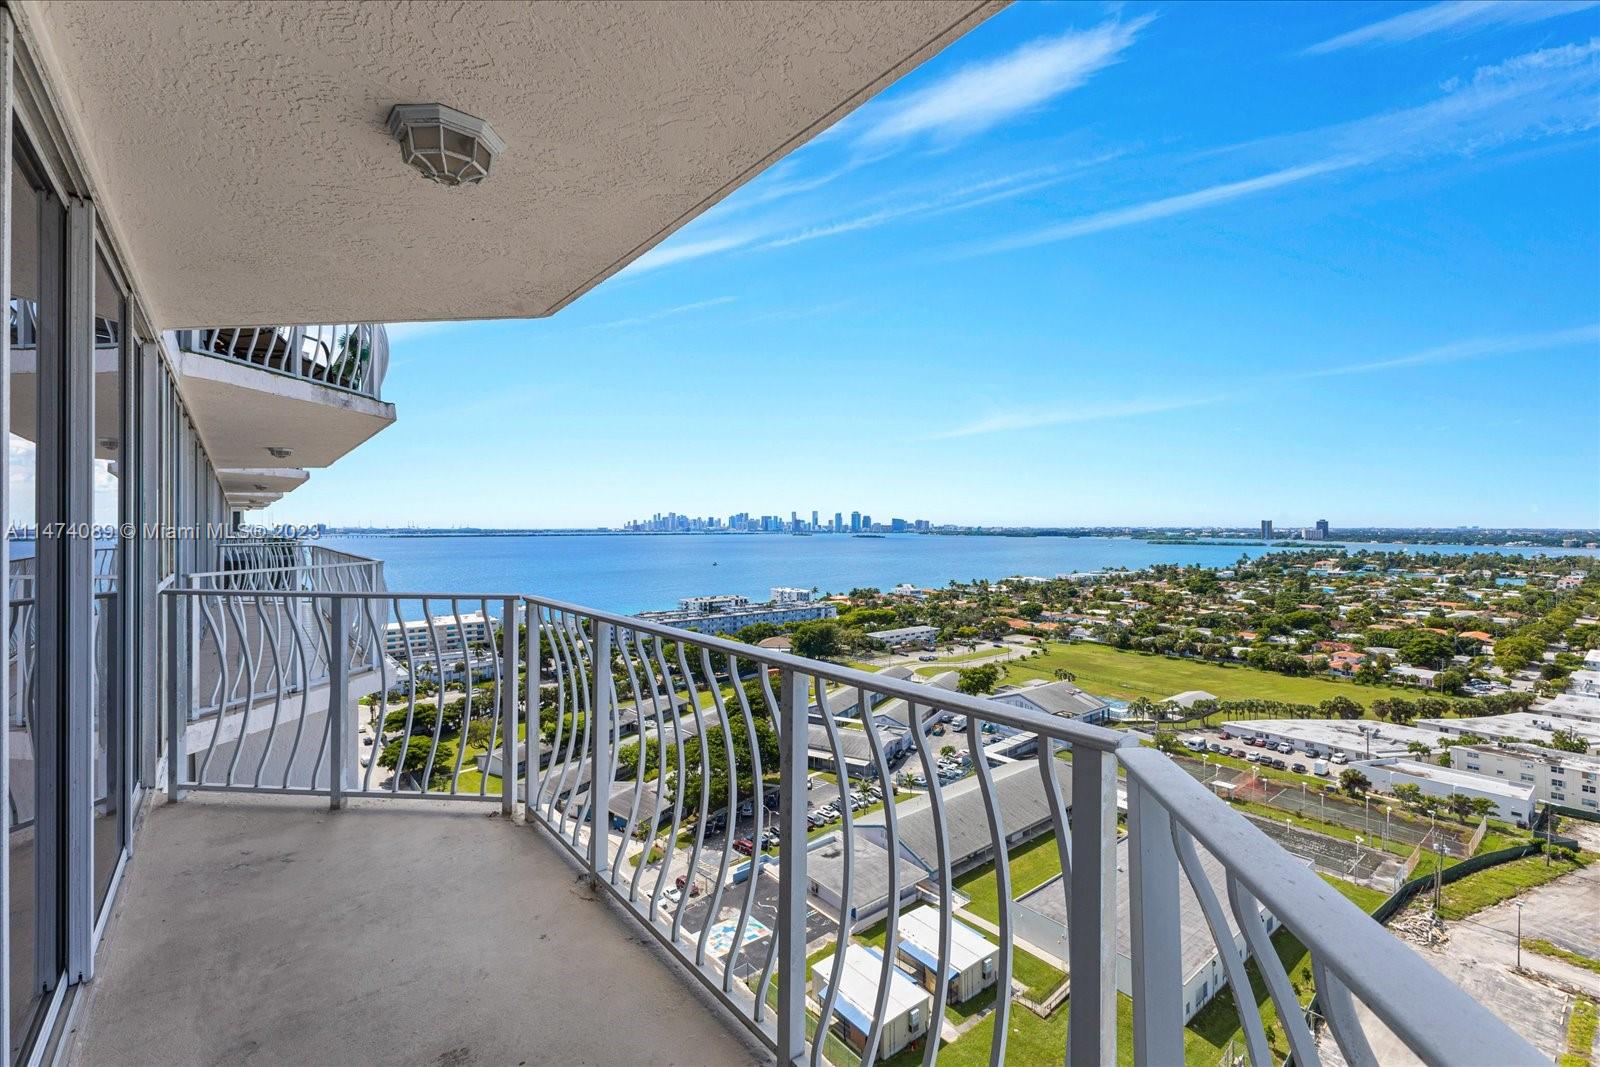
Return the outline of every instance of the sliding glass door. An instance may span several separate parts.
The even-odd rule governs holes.
[[[7,657],[9,777],[9,910],[11,1057],[31,1044],[49,997],[62,980],[66,964],[62,916],[65,894],[63,696],[63,614],[59,595],[60,543],[55,524],[64,521],[64,494],[60,491],[62,411],[59,402],[65,367],[66,210],[31,155],[19,144],[12,158],[9,410],[8,546],[11,569]]]

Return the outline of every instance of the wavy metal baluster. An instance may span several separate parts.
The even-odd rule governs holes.
[[[1378,1067],[1378,1061],[1361,1025],[1352,996],[1342,980],[1319,959],[1313,955],[1312,964],[1314,982],[1330,1029],[1348,1067]]]
[[[272,681],[273,705],[272,716],[256,767],[252,783],[254,788],[260,788],[268,760],[271,753],[281,717],[285,679],[280,653],[281,635],[281,602],[275,597],[266,602],[258,592],[255,596],[257,614],[264,633],[268,630],[265,616],[266,604],[271,603],[274,622],[271,631],[270,647],[272,668],[269,677]]]
[[[927,736],[920,705],[908,701],[908,720],[929,791],[931,820],[935,831],[939,886],[939,939],[933,1010],[930,1017],[930,1034],[925,1042],[924,1067],[933,1067],[937,1060],[941,1043],[942,1025],[947,1004],[953,933],[953,878],[950,854],[951,849],[943,793],[943,787]],[[897,861],[900,847],[897,840],[894,845]]]
[[[307,606],[298,597],[285,597],[286,612],[294,637],[295,660],[299,674],[297,681],[300,695],[300,707],[290,752],[285,762],[281,787],[289,789],[295,762],[299,755],[306,719],[310,713],[309,704],[311,687],[309,666],[302,615]]]
[[[886,937],[873,1020],[862,1057],[864,1063],[876,1063],[898,947],[898,927],[900,912],[899,854],[899,838],[895,808],[895,790],[874,718],[872,694],[863,688],[858,690],[862,722],[884,792],[884,812],[889,842],[886,852],[889,878],[889,914],[886,927]],[[937,1044],[942,1016],[930,1018],[928,1041]]]
[[[363,600],[363,611],[366,619],[371,650],[367,653],[374,661],[379,674],[379,686],[374,695],[374,710],[377,716],[372,728],[372,744],[361,777],[363,793],[372,790],[372,777],[380,755],[383,743],[383,726],[388,710],[388,696],[391,686],[389,674],[389,659],[380,636],[382,632],[378,626],[374,606],[378,601],[370,597]]]
[[[644,846],[630,883],[629,902],[637,902],[639,887],[652,850],[659,834],[663,796],[665,785],[665,731],[660,702],[658,698],[656,670],[649,657],[647,641],[643,635],[635,631],[633,635],[635,649],[649,685],[653,717],[656,729],[656,773],[649,833],[644,840]],[[643,781],[649,754],[648,739],[644,731],[644,721],[641,714],[641,752],[639,776]],[[654,914],[652,909],[649,921],[654,922]]]
[[[1170,821],[1172,836],[1180,865],[1199,903],[1214,944],[1223,963],[1245,1039],[1246,1050],[1254,1067],[1272,1067],[1273,1061],[1245,966],[1237,951],[1221,905],[1217,899],[1197,853],[1192,837],[1175,818]]]
[[[396,765],[390,781],[390,793],[397,796],[409,761],[410,744],[413,732],[418,693],[416,666],[411,647],[410,630],[407,624],[398,598],[391,598],[392,609],[399,628],[399,642],[405,653],[405,667],[407,676],[406,711],[403,730],[396,758]],[[382,733],[387,729],[389,712],[387,692],[384,697],[383,717],[380,721],[380,747],[385,744]]]
[[[348,667],[348,613],[342,613],[343,632],[335,632],[333,603],[332,599],[327,599],[328,611],[325,622],[327,639],[327,708],[323,718],[323,726],[314,755],[312,773],[309,785],[314,791],[325,760],[332,751],[334,716],[334,710],[337,705],[333,692],[334,674],[333,664],[339,656]],[[319,612],[313,614],[319,636],[324,632],[324,622]],[[334,769],[330,760],[329,789],[331,794]]]
[[[566,613],[552,610],[551,638],[557,653],[558,663],[565,663],[566,671],[557,670],[562,692],[553,750],[553,760],[559,760],[560,769],[555,778],[549,803],[549,821],[558,833],[565,837],[564,822],[567,814],[560,807],[567,792],[567,786],[577,734],[579,709],[578,691],[581,687],[575,653],[572,649]],[[565,732],[567,743],[565,752],[561,752],[561,740]],[[566,720],[570,713],[572,721],[569,730]]]
[[[226,671],[221,669],[226,657],[226,647],[219,643],[225,641],[225,637],[214,613],[211,594],[198,597],[203,622],[194,645],[197,653],[204,640],[204,636],[209,628],[213,645],[217,646],[217,654],[219,669],[213,689],[213,700],[219,715],[225,708],[228,695],[226,687]]]
[[[723,885],[727,876],[733,831],[736,825],[738,796],[738,775],[737,756],[732,736],[732,724],[725,705],[708,649],[701,648],[702,671],[712,698],[716,716],[723,739],[729,778],[727,793],[728,807],[724,825],[723,842],[718,864],[718,873],[711,892],[706,919],[703,924],[696,952],[696,964],[703,966],[711,930],[720,914]],[[758,828],[761,821],[759,797],[753,802],[753,817]],[[735,951],[731,945],[724,966],[725,973],[730,967]],[[689,896],[694,883],[692,870],[685,889],[685,897]],[[709,797],[710,780],[708,775],[704,792]],[[753,748],[756,742],[753,736],[748,738]],[[758,784],[753,787],[753,792],[760,790]],[[702,751],[706,747],[702,738]]]
[[[611,862],[610,879],[614,886],[618,884],[621,867],[638,824],[638,818],[646,772],[647,746],[643,702],[634,660],[637,650],[632,644],[635,632],[619,625],[616,629],[615,645],[625,667],[632,696],[636,726],[635,745],[638,753],[628,817],[625,822],[619,843]],[[642,865],[635,864],[635,881]],[[621,749],[619,724],[617,750]],[[634,894],[630,891],[629,902],[636,900]]]
[[[473,656],[467,638],[467,633],[461,613],[459,598],[451,598],[450,602],[452,615],[455,621],[457,641],[462,655],[464,703],[462,713],[462,720],[454,763],[451,772],[449,795],[457,795],[472,716],[474,685]],[[484,616],[487,620],[486,610]]]
[[[583,721],[581,740],[577,749],[577,764],[567,808],[568,815],[573,817],[570,839],[575,848],[581,848],[580,839],[587,824],[589,805],[594,802],[593,791],[595,769],[592,758],[592,733],[594,722],[592,695],[598,670],[595,643],[591,638],[590,628],[599,625],[593,619],[574,619],[575,647],[579,650],[576,661],[580,672],[578,689]],[[585,786],[583,792],[586,799],[573,805],[580,786]]]
[[[831,1028],[852,927],[852,877],[855,854],[852,811],[849,802],[849,780],[848,768],[823,680],[818,676],[812,675],[819,715],[834,757],[840,794],[840,812],[843,823],[843,860],[838,927],[838,934],[827,994],[822,1003],[810,1060],[811,1067],[821,1067],[826,1035]]]
[[[969,715],[967,721],[969,750],[985,804],[994,850],[994,868],[999,908],[999,957],[1000,965],[990,1061],[992,1067],[999,1067],[1004,1062],[1012,997],[1012,957],[1011,884],[1006,836],[989,765],[981,740],[981,733],[977,717]]]
[[[550,735],[550,771],[539,784],[542,793],[546,784],[551,788],[544,813],[544,823],[560,833],[560,825],[555,818],[555,802],[560,795],[560,787],[566,766],[562,756],[562,734],[566,724],[566,710],[571,705],[566,696],[568,688],[565,647],[557,623],[558,612],[554,608],[548,608],[543,632],[550,638],[550,664],[555,671],[555,728]]]
[[[1275,950],[1260,914],[1260,905],[1247,888],[1230,870],[1226,882],[1232,910],[1273,1000],[1274,1008],[1287,1037],[1295,1063],[1301,1067],[1314,1067],[1320,1060],[1290,980]]]
[[[776,963],[778,943],[777,931],[773,930],[767,937],[767,951],[757,984],[754,1015],[757,1022],[763,1021],[767,1009],[766,998]],[[762,663],[759,676],[764,702],[778,736],[782,738],[782,726],[779,705],[771,686],[770,669],[766,663]],[[752,877],[756,877],[760,871],[760,866],[754,866]]]
[[[256,660],[251,650],[242,608],[242,595],[234,594],[229,597],[230,613],[234,618],[236,626],[240,629],[240,647],[245,659],[243,674],[248,678],[246,700],[240,712],[239,732],[225,776],[225,784],[230,787],[236,785],[236,774],[246,743],[249,731],[250,717],[254,709],[256,688]],[[222,723],[219,715],[219,730]]]
[[[503,724],[501,710],[503,706],[502,693],[505,682],[498,650],[503,647],[503,642],[495,636],[495,628],[491,626],[487,598],[480,602],[485,622],[486,633],[492,646],[488,654],[492,685],[490,691],[490,714],[491,732],[485,752],[485,772],[480,775],[479,796],[487,797],[488,774],[487,769],[489,756],[501,750],[501,739]],[[508,625],[514,625],[515,619],[503,619],[499,628],[502,635]],[[502,766],[502,773],[515,774],[515,768]]]
[[[754,719],[739,673],[737,657],[730,653],[727,657],[730,682],[741,712],[747,735],[752,768],[753,832],[752,841],[759,842],[764,834],[765,787],[759,741]],[[744,954],[744,939],[761,870],[761,865],[753,848],[750,860],[750,874],[746,881],[746,890],[723,969],[723,991],[731,992],[737,962]],[[734,774],[730,792],[732,813],[725,828],[724,843],[725,862],[734,840],[736,817],[737,774]],[[726,866],[719,870],[719,880],[706,925],[707,930],[712,925],[710,918],[720,915],[722,884],[726,876]]]
[[[699,795],[694,840],[685,877],[685,887],[678,900],[672,924],[672,941],[677,942],[681,933],[682,922],[691,887],[699,869],[699,861],[703,848],[705,823],[708,816],[711,770],[707,732],[703,715],[699,705],[699,696],[685,652],[685,642],[680,640],[677,644],[677,657],[680,675],[684,682],[689,704],[696,726],[701,768]],[[703,964],[703,958],[697,955],[696,964]],[[680,780],[680,792],[686,783]]]
[[[423,620],[429,639],[435,664],[436,673],[435,714],[430,749],[419,785],[419,792],[425,795],[431,791],[433,771],[444,725],[447,684],[447,678],[438,631],[438,625],[432,612],[429,599],[422,598]]]
[[[195,775],[195,783],[200,784],[207,784],[207,773],[211,764],[222,730],[222,726],[226,711],[226,702],[225,695],[228,691],[229,665],[228,660],[222,651],[226,645],[225,637],[220,637],[213,633],[213,645],[218,649],[218,662],[219,680],[224,697],[220,700],[212,723],[212,730],[205,754]],[[210,610],[203,610],[203,616],[209,624],[213,617]],[[201,598],[203,605],[210,599],[210,595]]]
[[[655,636],[651,641],[658,667],[661,671],[668,712],[673,722],[673,750],[676,773],[671,782],[672,791],[670,828],[666,838],[665,856],[656,877],[650,900],[649,913],[653,922],[658,912],[659,904],[671,866],[670,859],[678,838],[682,822],[684,804],[683,800],[686,777],[686,765],[683,749],[682,718],[678,712],[678,704],[670,667],[660,636]],[[666,752],[664,746],[661,755],[661,773],[658,777],[658,791],[664,791]],[[673,935],[676,940],[676,921]]]

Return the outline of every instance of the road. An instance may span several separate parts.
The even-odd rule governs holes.
[[[1510,900],[1482,911],[1463,921],[1445,923],[1447,939],[1438,945],[1411,945],[1433,966],[1482,1003],[1552,1060],[1566,1049],[1566,1015],[1571,998],[1565,988],[1576,988],[1600,997],[1600,975],[1523,949],[1523,972],[1515,971],[1517,904]],[[1587,955],[1600,957],[1600,862],[1521,895],[1524,939],[1543,938]],[[1357,1007],[1378,1063],[1386,1065],[1420,1063],[1363,1005]],[[1581,839],[1586,850],[1600,848],[1600,826],[1567,824],[1562,831]],[[1344,1063],[1330,1039],[1318,1043],[1325,1064]]]

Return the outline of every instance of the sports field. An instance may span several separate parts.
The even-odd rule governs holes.
[[[1049,643],[1043,656],[1001,664],[1006,682],[1020,683],[1035,679],[1054,680],[1057,669],[1071,672],[1078,687],[1099,696],[1133,700],[1143,696],[1158,701],[1186,691],[1203,690],[1225,700],[1264,699],[1313,704],[1342,695],[1366,706],[1376,699],[1395,696],[1402,691],[1388,686],[1361,686],[1328,678],[1294,677],[1242,666],[1229,666],[1128,651],[1091,643],[1062,644]],[[1411,696],[1422,695],[1418,690],[1408,690]]]

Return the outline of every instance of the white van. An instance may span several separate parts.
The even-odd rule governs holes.
[[[1343,752],[1336,752],[1330,757],[1330,761],[1334,764],[1338,765],[1342,765],[1348,762],[1348,756]]]
[[[1318,759],[1313,764],[1313,770],[1315,774],[1325,776],[1328,772],[1328,764],[1326,760]]]
[[[1203,739],[1196,737],[1188,737],[1183,740],[1184,746],[1192,751],[1200,752],[1206,750],[1206,743]]]

